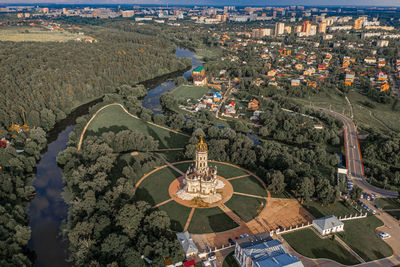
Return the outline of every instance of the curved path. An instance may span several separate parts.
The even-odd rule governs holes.
[[[160,125],[153,123],[154,122],[145,121],[141,119],[137,116],[130,113],[122,104],[118,103],[111,103],[113,104],[109,104],[102,107],[98,110],[96,112],[90,119],[85,126],[80,136],[80,139],[78,143],[78,149],[76,150],[80,151],[82,145],[83,139],[87,129],[90,124],[99,113],[103,110],[111,106],[120,106],[125,113],[135,119],[141,120],[148,124],[155,126],[174,133],[178,134],[183,136],[190,137],[189,135],[176,131]]]
[[[366,181],[364,175],[364,168],[362,163],[362,159],[357,130],[356,127],[351,119],[341,114],[328,109],[323,108],[319,107],[309,106],[310,107],[318,110],[333,116],[342,121],[344,125],[344,138],[346,158],[346,165],[350,176],[355,184],[362,188],[366,192],[371,193],[375,193],[377,196],[382,197],[392,198],[398,196],[398,192],[387,190],[373,186]]]

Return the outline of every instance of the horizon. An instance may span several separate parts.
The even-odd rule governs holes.
[[[116,6],[120,5],[145,6],[174,6],[179,7],[204,6],[223,7],[221,6],[250,7],[280,7],[293,6],[316,7],[322,7],[353,8],[362,8],[364,7],[369,8],[373,7],[380,8],[389,8],[391,7],[396,8],[400,7],[400,1],[387,0],[379,1],[373,0],[375,1],[361,0],[362,1],[352,0],[349,1],[341,0],[334,1],[336,3],[330,3],[333,1],[326,0],[319,1],[317,0],[307,0],[300,3],[296,0],[290,0],[278,1],[282,3],[264,3],[267,1],[257,0],[250,4],[243,0],[232,1],[222,0],[204,0],[196,1],[196,3],[190,4],[183,0],[177,0],[167,1],[161,0],[139,1],[125,1],[117,2],[113,0],[88,1],[86,0],[81,1],[79,0],[53,1],[55,0],[28,1],[24,0],[18,1],[13,0],[9,1],[0,1],[0,6],[5,6],[36,5],[87,5],[91,6],[102,5]]]

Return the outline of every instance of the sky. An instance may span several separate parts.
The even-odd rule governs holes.
[[[308,6],[323,5],[346,6],[352,5],[363,6],[400,6],[400,0],[272,0],[274,1],[268,0],[0,0],[0,4],[15,3],[60,3],[83,4],[155,4],[186,5],[238,5],[242,6],[251,5],[269,6],[272,5],[304,5]]]

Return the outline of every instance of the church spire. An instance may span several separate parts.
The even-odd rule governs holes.
[[[196,151],[199,152],[207,152],[208,148],[207,144],[205,143],[203,139],[204,135],[202,134],[200,137],[200,141],[196,146]]]

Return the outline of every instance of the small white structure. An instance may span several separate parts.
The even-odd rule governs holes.
[[[327,235],[332,233],[344,231],[344,223],[339,220],[336,216],[332,215],[313,220],[313,225],[316,230],[322,235]]]
[[[190,236],[189,232],[187,231],[179,233],[176,234],[177,238],[181,245],[184,251],[186,258],[189,258],[194,256],[197,255],[198,251],[198,249],[197,247]]]

